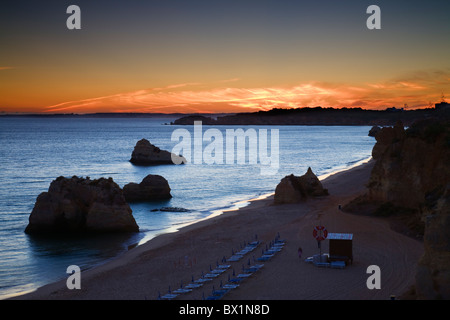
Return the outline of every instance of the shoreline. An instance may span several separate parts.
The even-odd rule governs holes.
[[[152,240],[157,237],[167,234],[179,232],[180,229],[193,224],[216,217],[228,212],[243,209],[250,205],[252,202],[266,199],[274,195],[274,191],[272,192],[264,193],[249,199],[240,200],[232,203],[231,205],[223,208],[212,210],[206,217],[188,222],[182,223],[168,227],[155,234],[145,234],[135,242],[128,244],[126,250],[118,252],[116,256],[108,258],[104,261],[98,262],[81,270],[85,271],[97,268],[107,263],[120,257],[131,249],[134,249]],[[329,173],[318,176],[321,181],[326,178],[335,174],[349,170],[355,167],[368,162],[372,159],[371,155],[370,157],[357,161],[350,165],[345,167],[340,166],[336,168],[336,170]],[[40,288],[56,282],[62,281],[62,279],[52,281],[27,290],[18,292],[18,291],[10,293],[0,297],[0,300],[5,300],[32,293]]]
[[[336,230],[340,224],[356,224],[369,230],[375,225],[379,226],[381,233],[402,243],[402,257],[407,251],[408,259],[416,263],[421,255],[423,245],[392,231],[386,223],[375,218],[356,216],[337,211],[337,204],[350,200],[364,190],[365,179],[369,174],[374,161],[369,161],[329,175],[322,183],[332,191],[329,197],[318,199],[312,199],[300,204],[276,206],[272,205],[273,195],[262,199],[248,200],[249,204],[236,210],[228,210],[218,215],[179,228],[176,232],[159,235],[145,243],[137,246],[102,265],[81,272],[82,290],[67,290],[66,279],[43,286],[32,292],[16,296],[11,299],[157,299],[158,294],[164,294],[170,286],[175,289],[183,282],[187,284],[193,277],[197,277],[223,257],[229,257],[233,248],[237,250],[241,243],[251,241],[256,235],[262,243],[267,243],[280,233],[282,238],[286,237],[288,250],[284,250],[280,256],[266,264],[265,269],[260,271],[259,279],[271,274],[265,281],[250,279],[246,285],[229,293],[229,298],[238,300],[255,299],[344,299],[349,298],[376,299],[389,297],[392,292],[382,294],[369,290],[364,286],[355,291],[329,292],[325,296],[319,293],[309,295],[303,282],[304,292],[296,292],[295,288],[272,295],[281,282],[291,283],[292,279],[283,280],[273,276],[269,268],[292,270],[284,274],[296,273],[295,268],[305,269],[305,275],[318,273],[341,272],[351,284],[355,279],[347,276],[357,269],[361,278],[361,265],[350,266],[344,270],[321,270],[305,263],[299,263],[297,255],[297,246],[301,244],[306,255],[317,253],[313,248],[317,246],[308,231],[317,221],[326,222],[330,232],[348,232],[348,230]],[[399,276],[389,261],[380,261],[380,264],[387,265],[393,274],[390,278],[403,289],[394,294],[401,295],[412,285],[414,274],[412,266],[401,264],[407,269],[400,272],[405,283],[398,283]],[[180,299],[202,299],[202,294],[209,294],[210,288],[206,288],[186,295]],[[370,246],[381,239],[364,239]],[[299,281],[308,282],[304,275],[297,275]],[[357,262],[360,249],[355,247]],[[297,230],[305,230],[305,234],[300,235]],[[369,257],[379,260],[372,252]],[[242,263],[238,263],[233,267],[240,267]],[[278,280],[270,285],[274,278]]]
[[[275,194],[274,190],[273,192],[265,193],[250,199],[240,200],[233,203],[228,207],[212,210],[210,214],[203,218],[198,219],[190,222],[182,223],[178,225],[170,227],[171,228],[161,229],[162,233],[155,235],[149,236],[145,236],[137,242],[129,246],[129,248],[134,248],[142,245],[158,236],[168,233],[178,232],[180,229],[193,224],[219,216],[227,212],[239,210],[245,208],[253,202],[269,198]],[[329,173],[318,176],[318,179],[321,181],[329,177],[339,173],[347,171],[359,166],[367,163],[372,160],[372,155],[370,157],[357,161],[350,166],[338,169]]]
[[[180,228],[206,220],[219,216],[227,212],[239,210],[245,208],[253,202],[269,198],[275,194],[274,190],[273,192],[264,193],[258,196],[249,199],[241,200],[234,202],[228,207],[212,210],[210,214],[206,217],[189,222],[167,228],[162,230],[175,230],[162,233],[163,234],[168,233],[178,232]],[[346,167],[337,169],[329,173],[318,176],[318,179],[321,181],[327,178],[340,173],[350,170],[361,165],[366,164],[372,160],[372,155],[370,157],[357,161],[350,165]],[[150,239],[146,240],[147,236],[145,236],[137,243],[131,245],[134,247],[139,246],[162,234],[160,234],[159,234]]]

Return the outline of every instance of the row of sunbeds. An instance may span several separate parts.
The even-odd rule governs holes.
[[[237,276],[234,269],[232,275],[228,275],[228,279],[227,284],[223,285],[221,280],[220,288],[216,290],[213,286],[212,294],[207,297],[202,297],[206,300],[216,300],[220,299],[231,290],[238,288],[241,283],[263,268],[264,266],[262,262],[270,260],[271,258],[283,249],[285,242],[278,237],[273,241],[264,249],[262,249],[261,256],[256,259],[253,256],[253,264],[249,259],[246,266],[242,265],[242,270]]]
[[[280,239],[279,233],[276,238],[267,245],[261,252],[261,256],[256,259],[253,255],[253,263],[251,263],[251,259],[249,258],[246,266],[242,264],[242,271],[236,274],[234,267],[232,274],[228,274],[228,281],[224,284],[222,279],[218,288],[213,287],[210,295],[206,297],[203,292],[203,300],[216,300],[220,299],[231,290],[238,288],[242,281],[250,277],[264,266],[264,262],[270,260],[277,252],[281,251],[286,241]],[[232,251],[230,258],[222,258],[220,265],[217,261],[214,270],[210,264],[210,269],[206,274],[202,272],[201,277],[195,280],[193,276],[190,283],[184,286],[181,284],[179,288],[171,292],[170,286],[168,293],[162,296],[159,294],[157,299],[166,300],[171,300],[176,298],[181,294],[192,292],[194,290],[201,287],[205,284],[210,282],[224,273],[232,267],[231,263],[240,261],[250,253],[255,251],[260,245],[260,243],[255,235],[256,240],[248,243],[237,252]]]

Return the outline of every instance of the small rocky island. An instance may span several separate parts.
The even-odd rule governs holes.
[[[296,203],[304,201],[309,197],[313,197],[324,196],[328,195],[328,190],[324,189],[320,181],[309,167],[307,171],[303,176],[298,177],[293,175],[285,176],[277,186],[275,192],[274,200],[275,204],[279,204]]]
[[[41,193],[38,197],[29,218],[29,223],[24,232],[30,234],[40,234],[76,232],[138,232],[139,228],[133,216],[132,211],[125,199],[121,188],[110,178],[103,178],[92,180],[88,177],[84,178],[73,176],[72,178],[60,177],[51,182],[48,192]]]
[[[124,196],[127,202],[137,202],[159,200],[163,200],[172,198],[170,192],[171,190],[168,181],[163,177],[159,175],[147,175],[139,184],[135,183],[129,183],[124,186],[123,191]]]
[[[162,150],[149,142],[147,139],[140,139],[136,144],[132,153],[131,157],[130,162],[136,165],[141,165],[145,166],[165,164],[183,164],[187,162],[183,156],[174,154],[165,150]]]

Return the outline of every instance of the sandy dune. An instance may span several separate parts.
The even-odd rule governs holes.
[[[343,204],[364,191],[364,185],[368,180],[373,163],[368,163],[330,177],[323,181],[324,186],[329,189],[330,196],[312,200],[299,204],[274,206],[272,198],[255,201],[248,206],[184,228],[178,232],[160,236],[139,247],[133,249],[105,265],[81,273],[81,290],[68,290],[64,281],[44,286],[36,291],[16,298],[23,299],[157,299],[159,294],[165,295],[170,287],[174,290],[207,272],[225,257],[231,257],[232,251],[239,251],[241,246],[257,237],[261,245],[238,262],[230,262],[231,269],[190,293],[180,295],[176,299],[201,299],[210,295],[213,288],[218,289],[221,282],[225,284],[233,269],[239,273],[244,265],[261,255],[261,249],[279,234],[286,242],[285,247],[270,260],[264,263],[264,267],[225,295],[222,299],[245,300],[267,299],[274,300],[312,299],[389,299],[391,295],[399,296],[413,284],[416,264],[423,251],[423,244],[390,229],[388,221],[364,216],[351,215],[338,210],[338,205]],[[317,243],[312,236],[313,227],[320,223],[331,232],[354,233],[353,249],[354,263],[344,269],[319,268],[304,262],[305,257],[318,253]],[[369,290],[365,283],[369,276],[366,272],[368,265],[378,265],[381,270],[381,289]],[[322,251],[327,252],[329,243],[326,239],[322,245]],[[303,249],[302,260],[298,255],[299,246]]]

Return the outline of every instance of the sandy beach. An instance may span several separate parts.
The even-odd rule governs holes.
[[[222,299],[227,300],[286,300],[365,299],[388,300],[393,295],[399,297],[413,285],[416,265],[423,252],[423,243],[391,230],[388,220],[345,213],[338,209],[338,204],[344,204],[364,191],[374,162],[370,162],[349,170],[335,174],[321,181],[329,191],[329,196],[309,200],[304,203],[274,206],[272,196],[266,199],[253,201],[250,205],[235,211],[226,212],[219,216],[190,225],[174,233],[161,235],[105,264],[81,273],[81,290],[67,290],[65,279],[42,287],[36,291],[20,296],[15,299],[66,299],[97,300],[122,299],[153,300],[166,294],[170,287],[172,291],[190,283],[192,278],[197,279],[221,262],[223,257],[228,258],[248,242],[259,240],[259,246],[239,261],[226,263],[232,266],[222,274],[189,293],[179,295],[176,300],[199,300],[210,295],[213,288],[218,289],[221,282],[225,284],[234,271],[240,273],[243,266],[261,256],[261,252],[278,234],[286,241],[284,248],[268,261],[263,262],[264,266],[248,278],[241,282],[238,288],[230,290]],[[353,264],[343,269],[319,268],[304,262],[305,258],[319,252],[316,240],[312,236],[313,227],[319,224],[324,225],[329,232],[353,233]],[[381,289],[368,290],[366,283],[368,276],[367,267],[371,265],[378,265],[381,271]],[[328,252],[328,240],[322,243],[322,252]],[[298,254],[300,246],[303,252],[300,259]]]

